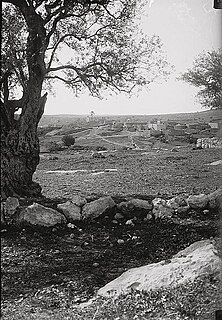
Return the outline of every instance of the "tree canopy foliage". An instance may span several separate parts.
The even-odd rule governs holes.
[[[184,81],[201,89],[197,95],[197,96],[202,106],[206,108],[217,109],[222,109],[222,50],[220,49],[218,50],[214,50],[210,52],[204,52],[197,57],[193,63],[193,67],[183,74],[181,75],[179,79]]]
[[[23,93],[27,90],[29,78],[29,64],[37,62],[28,57],[29,50],[28,46],[36,46],[32,51],[38,55],[42,53],[44,62],[39,70],[39,76],[43,77],[45,85],[51,80],[59,80],[72,89],[77,96],[85,88],[94,96],[101,96],[101,91],[109,89],[116,92],[120,91],[131,92],[136,87],[149,84],[159,77],[168,75],[170,70],[169,66],[161,50],[162,44],[160,38],[156,35],[148,37],[136,31],[135,17],[142,5],[141,1],[129,0],[77,0],[73,1],[61,0],[49,0],[45,1],[37,0],[7,0],[15,6],[8,5],[3,8],[3,20],[2,27],[3,50],[2,61],[3,75],[8,75],[10,89],[19,87]],[[34,15],[31,21],[30,11]],[[32,36],[31,30],[35,31]]]

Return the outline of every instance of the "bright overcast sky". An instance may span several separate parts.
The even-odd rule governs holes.
[[[202,111],[201,106],[195,99],[197,89],[183,82],[174,80],[180,73],[185,71],[191,66],[195,57],[204,50],[207,51],[221,47],[221,10],[213,9],[213,0],[147,0],[147,7],[146,14],[142,19],[141,23],[144,30],[148,35],[156,34],[159,35],[164,45],[164,49],[167,55],[169,62],[175,66],[176,70],[171,76],[169,80],[160,84],[152,84],[149,91],[143,90],[137,97],[129,98],[124,95],[120,95],[101,100],[93,98],[86,94],[82,95],[77,98],[69,90],[62,86],[57,85],[55,97],[49,95],[45,110],[45,114],[89,114],[92,109],[96,115],[107,114],[117,115],[120,114],[151,114],[172,113]]]

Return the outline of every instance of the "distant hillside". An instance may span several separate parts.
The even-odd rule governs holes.
[[[160,120],[165,121],[170,120],[174,120],[180,122],[207,122],[219,120],[222,120],[222,110],[208,110],[206,111],[191,113],[164,114],[150,115],[109,115],[103,116],[105,115],[100,115],[96,116],[96,119],[101,119],[125,121],[130,118],[133,121],[143,121]],[[87,115],[80,115],[63,114],[59,115],[44,115],[40,121],[39,126],[60,126],[67,125],[72,123],[77,125],[81,125],[86,124]]]

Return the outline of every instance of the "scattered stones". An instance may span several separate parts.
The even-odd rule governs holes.
[[[216,137],[212,137],[214,138],[198,138],[196,143],[196,147],[199,148],[205,149],[206,148],[222,148],[222,139],[218,137],[218,138]]]
[[[125,225],[134,226],[135,226],[135,225],[131,219],[129,220],[127,220],[125,224]]]
[[[67,202],[60,204],[57,205],[57,208],[60,209],[65,216],[68,221],[68,222],[72,222],[81,220],[81,211],[80,207],[70,201],[67,201]]]
[[[94,264],[93,262],[93,267],[98,267],[99,265],[99,263],[95,262]]]
[[[76,227],[74,224],[70,223],[68,223],[67,226],[68,228],[75,229]]]
[[[16,222],[19,224],[24,224],[48,227],[52,227],[59,224],[63,224],[67,222],[65,217],[62,214],[55,210],[41,205],[36,203],[33,203],[33,204],[29,206],[25,209],[21,211],[18,217]]]
[[[121,221],[125,218],[124,217],[121,213],[117,212],[114,217],[115,220]]]
[[[149,212],[145,218],[144,217],[145,222],[146,220],[150,220],[153,219],[153,215],[150,213]]]
[[[191,195],[187,198],[187,202],[189,206],[193,209],[205,209],[207,207],[209,200],[208,196],[204,194],[200,194],[198,195]]]
[[[6,201],[1,203],[1,225],[3,226],[14,222],[19,224],[26,223],[35,225],[51,226],[62,223],[68,222],[67,228],[78,228],[72,223],[81,220],[93,220],[102,217],[108,222],[109,221],[113,224],[126,223],[124,224],[134,226],[134,221],[143,219],[145,221],[153,219],[171,218],[174,214],[185,214],[192,210],[202,210],[204,214],[209,214],[210,210],[219,209],[222,205],[222,188],[221,188],[207,195],[203,194],[186,196],[185,194],[174,197],[168,200],[163,199],[159,197],[153,199],[151,204],[149,201],[134,198],[127,201],[123,201],[116,205],[111,196],[103,197],[93,197],[87,199],[79,195],[74,195],[72,200],[56,205],[63,214],[53,209],[44,207],[36,203],[21,211],[18,199],[10,196]],[[10,216],[11,221],[5,219],[5,212]],[[28,211],[31,211],[30,218],[28,216]],[[54,227],[51,232],[57,232]]]
[[[107,197],[103,197],[91,202],[84,205],[82,211],[82,218],[86,220],[87,219],[93,220],[94,219],[99,217],[104,214],[107,210],[112,209],[115,205],[115,204],[114,200],[110,197],[109,196]]]
[[[119,277],[98,290],[98,296],[103,296],[107,297],[118,296],[130,292],[132,288],[137,290],[144,291],[157,290],[161,288],[172,288],[178,285],[188,282],[193,282],[197,277],[208,274],[215,274],[220,272],[221,268],[221,261],[218,255],[218,253],[213,243],[209,240],[202,240],[204,241],[199,241],[193,244],[184,250],[181,251],[170,260],[168,261],[163,261],[136,268],[131,269],[125,272]]]

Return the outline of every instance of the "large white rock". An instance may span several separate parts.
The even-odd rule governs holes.
[[[57,208],[61,210],[66,218],[68,222],[72,222],[76,221],[81,220],[81,208],[75,204],[70,201],[67,201],[67,202],[60,204],[57,205]]]
[[[172,288],[178,285],[183,284],[189,281],[193,281],[198,277],[202,275],[211,274],[220,271],[221,267],[221,261],[213,244],[210,240],[203,240],[205,241],[200,241],[193,244],[173,257],[170,263],[163,261],[140,267],[131,269],[125,272],[119,277],[98,290],[98,295],[107,297],[120,295],[122,293],[128,293],[132,289],[148,291],[163,288]]]
[[[18,223],[22,223],[34,225],[47,227],[51,227],[56,225],[66,223],[67,221],[64,215],[55,210],[51,208],[48,208],[36,203],[33,203],[33,204],[29,206],[20,212],[18,219]]]
[[[84,205],[82,211],[82,218],[85,219],[93,219],[97,218],[103,214],[103,213],[109,209],[112,209],[115,205],[115,204],[114,200],[110,197],[103,197],[91,202]]]

